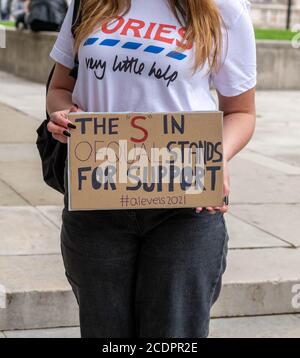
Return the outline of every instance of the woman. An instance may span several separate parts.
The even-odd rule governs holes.
[[[229,195],[228,162],[250,141],[255,125],[255,104],[256,66],[255,41],[246,0],[188,0],[184,2],[173,0],[101,0],[85,0],[83,4],[81,21],[75,32],[75,42],[71,33],[72,3],[51,54],[57,64],[47,99],[47,107],[51,117],[48,129],[58,141],[65,142],[75,126],[66,119],[66,114],[73,111],[122,112],[148,112],[216,110],[217,106],[210,92],[210,83],[215,86],[219,100],[219,109],[224,112],[224,195]],[[62,252],[67,276],[79,304],[82,337],[208,337],[210,310],[219,295],[222,276],[225,270],[228,239],[224,217],[228,207],[188,209],[162,209],[68,212],[66,193],[61,236]],[[137,59],[144,64],[145,71],[139,74],[132,71],[116,71],[114,61],[128,61]],[[74,55],[77,51],[79,60],[77,83],[68,73],[74,66]],[[162,79],[148,74],[153,64],[167,74]],[[173,81],[165,81],[173,73]]]
[[[15,20],[15,27],[18,29],[27,29],[27,24],[26,17],[28,13],[28,10],[29,0],[13,0],[12,2],[11,9],[11,13],[13,17]]]
[[[45,31],[59,31],[67,11],[68,7],[68,2],[65,0],[30,0],[28,6],[28,13],[26,19],[30,29],[34,32]]]

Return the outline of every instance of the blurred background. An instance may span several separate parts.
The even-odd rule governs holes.
[[[251,11],[257,42],[258,75],[257,98],[257,129],[250,144],[231,161],[231,207],[226,217],[230,240],[230,248],[222,293],[213,310],[211,337],[300,337],[300,141],[300,0],[253,0]],[[60,252],[59,238],[62,203],[62,196],[49,188],[43,183],[40,160],[35,145],[37,128],[45,116],[45,83],[52,65],[49,55],[66,10],[66,1],[51,0],[60,16],[45,23],[32,21],[28,13],[29,1],[13,0],[0,0],[0,122],[1,126],[0,137],[0,337],[79,337],[77,306],[70,287],[65,278]]]

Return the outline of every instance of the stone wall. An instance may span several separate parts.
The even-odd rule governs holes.
[[[57,35],[53,33],[39,33],[37,34],[25,31],[20,32],[10,28],[7,32],[7,49],[0,49],[0,70],[9,72],[33,81],[45,83],[53,63],[48,56]],[[292,47],[290,42],[284,41],[257,41],[257,48],[258,74],[258,88],[263,89],[279,89],[300,90],[299,70],[300,68],[300,49],[296,49]]]
[[[251,0],[251,14],[253,23],[255,27],[264,28],[285,28],[287,19],[287,0]],[[291,15],[291,28],[295,28],[299,26],[300,30],[300,0],[293,0],[293,3]]]

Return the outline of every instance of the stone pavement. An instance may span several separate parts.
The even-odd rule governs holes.
[[[209,338],[300,338],[300,315],[294,314],[289,315],[275,315],[265,316],[243,317],[226,318],[212,319]],[[80,338],[80,331],[79,327],[64,327],[60,328],[55,328],[28,330],[22,330],[6,331],[0,332],[0,338]]]
[[[230,165],[231,175],[231,208],[226,217],[230,240],[227,271],[224,276],[224,284],[220,299],[213,309],[213,317],[236,317],[213,320],[211,336],[233,336],[248,335],[265,336],[269,334],[300,336],[299,327],[300,297],[300,252],[300,190],[300,125],[298,114],[300,92],[269,92],[257,93],[258,114],[256,134],[246,149],[233,159]],[[0,326],[0,331],[4,331],[4,336],[23,335],[79,335],[76,329],[25,331],[7,332],[7,331],[77,326],[78,322],[76,302],[65,278],[60,252],[59,237],[62,196],[49,188],[42,181],[39,158],[35,146],[35,130],[44,116],[44,86],[34,84],[0,72],[0,171],[0,308]],[[277,321],[279,328],[274,328]],[[238,316],[255,316],[245,318]]]

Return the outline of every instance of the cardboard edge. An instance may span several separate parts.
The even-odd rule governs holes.
[[[222,189],[222,203],[220,205],[221,208],[224,204],[224,195],[225,197],[224,188],[224,134],[224,112],[222,111],[218,111],[221,112],[221,121],[222,139],[222,164],[221,162],[222,168],[222,180],[223,184]]]
[[[68,163],[67,174],[68,186],[69,188],[70,179],[71,175],[70,174],[70,142],[70,138],[68,138],[67,141],[67,153]],[[71,207],[71,190],[68,189],[68,211],[73,211]]]
[[[85,115],[99,115],[116,114],[120,115],[125,114],[123,115],[148,114],[167,114],[171,113],[178,114],[182,113],[195,114],[199,114],[197,113],[203,114],[207,113],[210,114],[214,113],[215,114],[222,114],[222,116],[224,112],[222,111],[216,110],[218,111],[212,110],[207,110],[203,111],[175,111],[170,112],[166,111],[160,112],[134,112],[130,111],[126,112],[127,111],[119,112],[75,112],[67,114],[70,118],[75,117],[76,117],[80,114]]]

